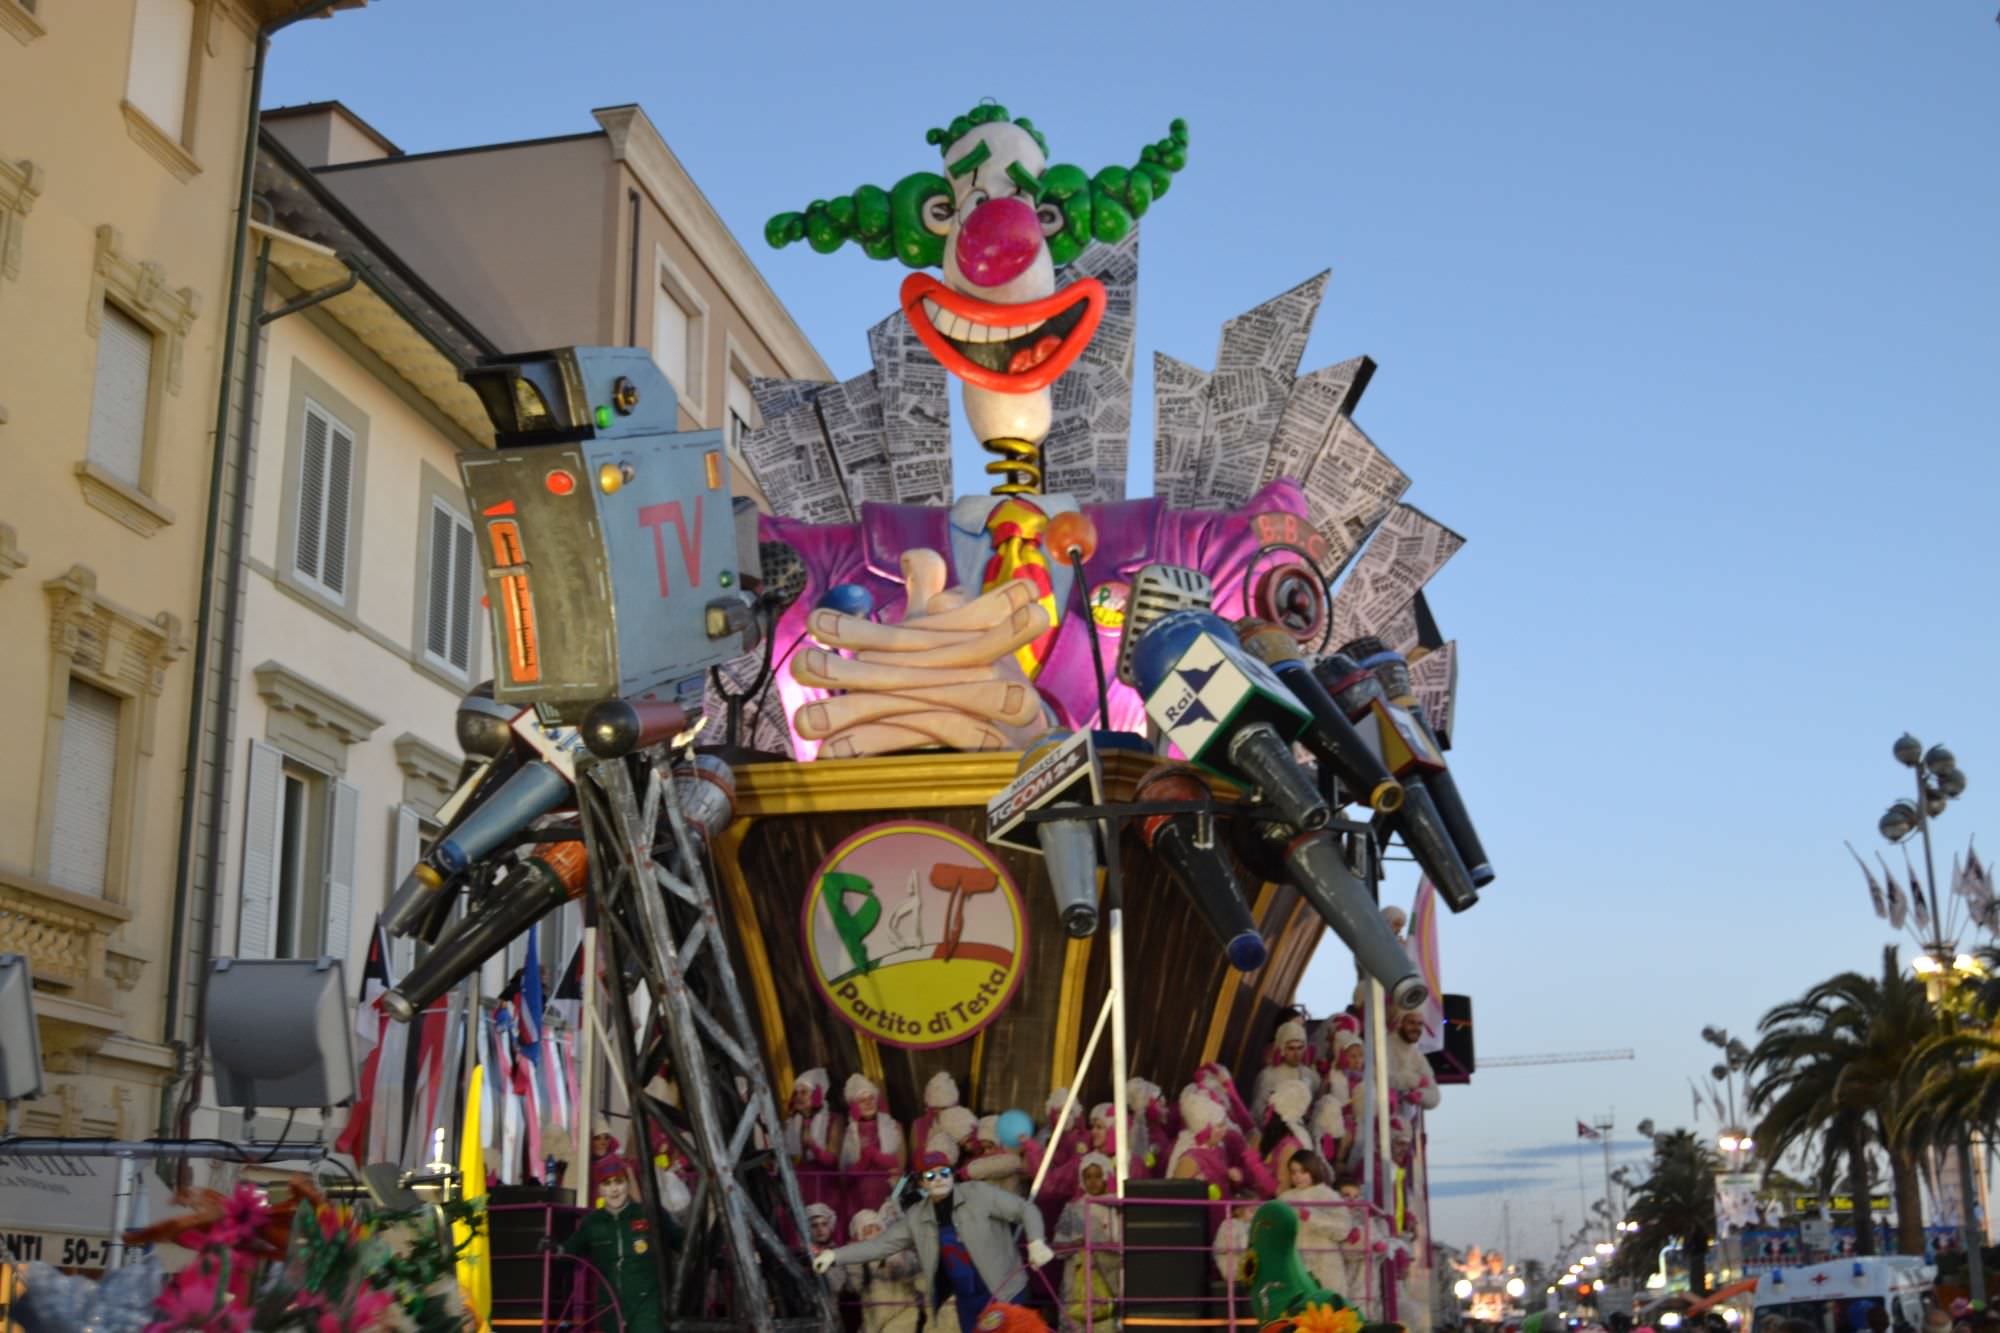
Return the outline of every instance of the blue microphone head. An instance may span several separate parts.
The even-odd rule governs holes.
[[[1151,695],[1167,677],[1190,643],[1204,634],[1213,635],[1225,644],[1236,644],[1236,636],[1226,621],[1208,610],[1190,609],[1170,613],[1156,622],[1134,646],[1132,669],[1142,696]]]
[[[1232,937],[1225,951],[1231,966],[1242,973],[1254,971],[1263,965],[1267,957],[1266,943],[1261,935],[1253,932],[1245,932]]]
[[[816,604],[816,609],[828,609],[843,614],[865,617],[871,614],[874,608],[874,600],[871,593],[861,585],[853,583],[844,583],[832,586],[822,595]]]

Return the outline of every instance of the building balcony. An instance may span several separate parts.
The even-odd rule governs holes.
[[[29,961],[36,984],[36,1009],[41,1022],[45,1064],[54,1072],[100,1050],[108,1039],[125,1034],[129,1025],[122,1009],[124,995],[136,986],[149,959],[145,952],[113,938],[131,915],[129,909],[104,899],[66,890],[7,867],[0,867],[0,952],[23,954]]]

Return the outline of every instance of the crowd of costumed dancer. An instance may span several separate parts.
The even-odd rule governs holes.
[[[826,1277],[863,1333],[914,1331],[927,1294],[916,1254],[907,1248],[871,1257],[902,1213],[895,1198],[900,1185],[956,1180],[982,1182],[1020,1200],[1030,1240],[1046,1236],[1058,1261],[1047,1270],[1061,1292],[1065,1326],[1111,1327],[1122,1285],[1122,1224],[1115,1204],[1116,1154],[1124,1152],[1127,1179],[1200,1181],[1206,1185],[1213,1260],[1224,1281],[1237,1280],[1255,1209],[1270,1199],[1289,1203],[1300,1216],[1299,1257],[1321,1286],[1357,1299],[1409,1274],[1421,1224],[1417,1208],[1375,1209],[1365,1205],[1362,1130],[1367,1121],[1361,1010],[1359,1005],[1320,1021],[1297,1014],[1280,1024],[1248,1089],[1221,1063],[1203,1065],[1175,1097],[1142,1077],[1128,1083],[1130,1133],[1120,1130],[1112,1103],[1075,1107],[1058,1127],[1070,1090],[1053,1089],[1038,1120],[1023,1111],[990,1112],[966,1106],[950,1073],[933,1074],[914,1117],[898,1116],[875,1081],[851,1073],[837,1091],[826,1069],[803,1070],[790,1088],[782,1145],[801,1181],[813,1249],[832,1258]],[[1385,1061],[1391,1105],[1390,1158],[1406,1170],[1421,1134],[1421,1112],[1439,1104],[1439,1086],[1420,1047],[1424,1017],[1413,1010],[1397,1020]],[[602,1180],[622,1166],[618,1140],[601,1124],[594,1142]],[[1424,1302],[1411,1290],[1398,1302],[1405,1327],[1423,1324]],[[1018,1261],[994,1297],[1018,1299],[1029,1279]],[[685,1209],[689,1195],[669,1180],[667,1206]],[[1026,1199],[1039,1173],[1040,1191]]]

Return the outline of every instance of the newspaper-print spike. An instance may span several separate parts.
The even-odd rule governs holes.
[[[1897,880],[1878,850],[1876,854],[1883,871],[1888,909],[1888,918],[1893,928],[1899,930],[1903,929],[1907,918],[1907,907]]]
[[[1164,353],[1154,353],[1155,494],[1174,507],[1192,507],[1199,482],[1198,458],[1205,416],[1209,374]]]
[[[1327,554],[1321,559],[1320,572],[1330,585],[1338,579],[1410,486],[1410,480],[1349,417],[1337,418],[1328,439],[1301,478],[1313,526],[1327,542]]]
[[[783,415],[812,401],[817,394],[828,387],[825,382],[778,378],[753,377],[750,384],[751,394],[760,414],[767,419]]]
[[[1412,506],[1399,504],[1390,511],[1334,596],[1332,607],[1333,643],[1342,643],[1362,635],[1382,636],[1415,595],[1464,544],[1464,538]]]
[[[947,373],[918,338],[900,309],[869,329],[868,338],[877,380],[892,482],[897,503],[937,505],[950,504],[953,494]]]
[[[1198,471],[1200,503],[1205,507],[1231,507],[1247,500],[1260,483],[1267,458],[1297,376],[1298,367],[1331,272],[1325,270],[1300,285],[1226,322],[1222,331],[1215,371],[1211,377]]]
[[[1447,641],[1443,645],[1420,656],[1411,655],[1409,662],[1417,698],[1442,749],[1450,749],[1455,723],[1457,668],[1456,641]]]
[[[1292,384],[1258,483],[1267,484],[1281,475],[1304,484],[1308,469],[1333,436],[1341,418],[1351,416],[1374,371],[1375,363],[1365,355],[1305,374]]]
[[[1843,842],[1859,866],[1864,871],[1873,908],[1877,918],[1887,919],[1889,914],[1884,892],[1873,871],[1852,847],[1850,843]]]
[[[1058,275],[1058,286],[1080,277],[1095,277],[1105,286],[1106,303],[1099,327],[1073,368],[1053,385],[1053,422],[1045,444],[1044,492],[1073,494],[1080,502],[1114,502],[1124,499],[1132,410],[1133,349],[1136,330],[1136,301],[1139,270],[1139,228],[1114,245],[1094,244]]]

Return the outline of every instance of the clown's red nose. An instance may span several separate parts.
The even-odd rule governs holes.
[[[959,231],[955,250],[960,273],[971,283],[988,287],[1003,285],[1020,274],[1033,262],[1044,240],[1034,208],[1022,199],[1012,197],[989,200],[974,209]]]

